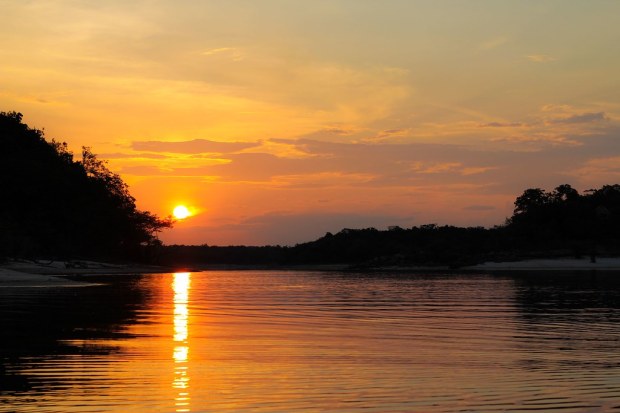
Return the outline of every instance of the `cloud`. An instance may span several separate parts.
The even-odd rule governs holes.
[[[547,62],[556,61],[557,59],[551,56],[543,54],[532,54],[534,55],[529,55],[525,56],[529,61],[537,63],[543,63]]]
[[[366,185],[373,182],[377,179],[377,175],[360,173],[326,172],[297,175],[284,175],[273,178],[273,183],[280,187],[286,187],[298,189],[339,187],[346,186],[355,186]]]
[[[102,153],[97,155],[102,159],[165,159],[168,157],[162,154],[146,153]]]
[[[460,162],[429,163],[427,162],[415,162],[412,169],[416,172],[423,174],[431,174],[448,173],[459,174],[464,176],[480,174],[498,168],[494,166],[484,166],[466,167]]]
[[[286,152],[302,152],[305,156],[298,158],[258,152],[270,146],[251,147],[252,152],[240,152],[222,155],[220,159],[171,156],[162,162],[158,160],[125,167],[121,172],[135,177],[141,196],[151,196],[154,187],[171,188],[170,182],[176,179],[189,187],[182,189],[201,201],[209,212],[197,226],[204,226],[200,239],[198,231],[192,241],[221,245],[233,240],[247,244],[286,243],[302,242],[345,227],[395,225],[406,226],[432,222],[456,225],[498,225],[511,214],[513,198],[526,188],[537,186],[551,189],[565,183],[584,189],[619,180],[620,165],[616,131],[610,131],[605,135],[567,136],[575,145],[532,142],[535,150],[525,151],[523,141],[499,143],[473,147],[465,144],[334,142],[305,139],[279,139],[277,144],[286,148]],[[299,234],[287,234],[288,216],[293,226],[294,218],[314,220],[316,226],[299,223]],[[416,222],[403,223],[393,219],[372,222],[372,216],[401,217],[416,216]],[[347,211],[362,218],[352,223],[335,212]],[[334,220],[316,221],[320,217],[332,216]]]
[[[359,128],[346,127],[342,126],[330,126],[321,129],[306,133],[298,137],[298,139],[306,139],[327,140],[331,140],[348,137],[354,137],[360,132]]]
[[[394,128],[392,129],[388,129],[382,130],[376,133],[376,135],[369,138],[362,139],[367,142],[380,142],[395,141],[399,138],[404,138],[412,132],[409,128]]]
[[[407,130],[401,129],[391,129],[387,130],[381,131],[379,135],[385,136],[388,135],[401,135],[408,131]]]
[[[200,166],[178,166],[178,162],[169,162],[157,165],[135,165],[125,166],[120,169],[120,173],[138,176],[157,176],[161,177],[165,176],[170,177],[204,177],[215,178],[216,176],[213,172],[212,166],[230,162],[228,159],[210,159],[206,158],[200,160]]]
[[[542,136],[535,133],[528,135],[518,135],[490,138],[489,142],[514,144],[518,146],[515,150],[526,152],[533,151],[543,151],[546,147],[565,146],[582,146],[584,142],[568,137],[555,134],[546,134]]]
[[[464,206],[463,210],[470,211],[490,211],[498,209],[494,206],[490,205],[470,205],[465,207]]]
[[[234,61],[240,61],[244,59],[244,57],[239,49],[235,48],[227,47],[220,48],[215,48],[207,50],[201,53],[204,56],[216,56],[228,58]]]
[[[551,120],[550,123],[563,124],[578,124],[596,122],[608,120],[606,116],[605,112],[591,112],[589,113],[575,114],[570,116]]]
[[[121,168],[120,171],[122,174],[126,174],[138,176],[156,176],[167,175],[163,170],[156,166],[148,165],[142,165],[140,166],[126,166]]]
[[[467,176],[471,175],[475,175],[485,173],[489,171],[497,169],[497,167],[465,167],[460,171],[461,175]]]
[[[511,123],[493,122],[489,122],[489,123],[480,124],[479,127],[484,128],[504,128],[521,127],[526,125],[517,122]]]
[[[489,39],[478,46],[479,50],[492,50],[498,48],[498,47],[503,45],[509,41],[509,39],[505,37],[494,37],[496,38]]]
[[[455,225],[497,225],[510,215],[514,198],[526,188],[537,186],[551,189],[565,182],[581,189],[598,186],[602,183],[587,180],[589,176],[617,182],[620,162],[617,158],[587,162],[594,150],[604,153],[614,138],[595,136],[579,138],[584,142],[582,146],[547,146],[537,152],[498,150],[496,146],[474,149],[456,145],[422,144],[395,144],[339,143],[308,140],[279,142],[294,147],[302,147],[309,156],[304,158],[285,158],[263,153],[231,153],[228,164],[203,166],[192,169],[167,170],[161,166],[155,173],[176,174],[197,177],[191,180],[183,179],[184,185],[193,185],[196,199],[209,200],[205,207],[209,211],[201,222],[196,222],[197,229],[175,228],[173,235],[161,237],[168,243],[177,241],[218,245],[233,243],[261,245],[303,242],[346,227],[370,227],[385,228],[391,225],[406,227],[432,222]],[[579,175],[568,173],[574,165],[583,165]],[[167,177],[150,175],[151,182],[162,182]]]
[[[187,154],[210,153],[233,153],[260,145],[260,142],[223,142],[201,139],[196,139],[189,141],[180,141],[176,142],[162,141],[134,141],[131,146],[135,150],[158,152],[178,153]]]
[[[441,173],[454,172],[462,168],[462,163],[458,162],[432,163],[424,162],[415,162],[412,167],[412,170],[418,173],[427,174],[434,174]]]
[[[612,184],[613,183],[617,183],[620,178],[620,156],[613,156],[611,157],[603,157],[590,159],[583,163],[583,165],[569,172],[569,174],[580,179],[585,184],[593,186],[599,185],[602,183]]]
[[[558,105],[550,104],[548,105],[544,105],[541,109],[542,115],[546,125],[553,124],[582,124],[603,121],[609,119],[604,111],[596,110],[592,110],[592,107],[588,108],[580,108],[569,105]]]
[[[429,175],[437,175],[444,180],[446,175],[459,176],[463,179],[472,179],[499,166],[491,159],[475,159],[476,155],[484,153],[456,145],[442,145],[426,143],[395,144],[358,142],[329,142],[306,139],[293,140],[275,139],[261,141],[261,146],[253,146],[247,150],[233,152],[204,157],[194,153],[184,157],[171,156],[164,162],[125,166],[120,172],[140,176],[151,174],[155,176],[194,176],[217,177],[222,182],[248,182],[263,183],[275,186],[297,188],[345,186],[402,186],[419,179],[430,179]],[[238,147],[228,143],[224,148],[215,147],[212,141],[158,142],[133,143],[140,149],[167,152],[223,151],[243,148],[243,142]],[[475,158],[462,161],[463,156]]]

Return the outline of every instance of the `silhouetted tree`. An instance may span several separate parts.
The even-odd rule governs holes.
[[[573,189],[570,185],[564,184],[557,187],[549,197],[555,202],[570,202],[578,200],[580,196],[577,190]]]
[[[87,148],[83,148],[82,161],[75,161],[66,144],[55,141],[47,142],[42,131],[30,128],[22,122],[22,114],[15,112],[0,112],[0,244],[0,256],[35,256],[39,255],[107,257],[136,256],[142,246],[156,242],[156,232],[171,225],[170,219],[161,219],[148,212],[138,210],[126,184]]]
[[[515,204],[514,214],[517,215],[531,213],[541,208],[545,205],[549,203],[550,199],[550,195],[540,188],[526,189],[521,196],[517,197],[514,204]]]

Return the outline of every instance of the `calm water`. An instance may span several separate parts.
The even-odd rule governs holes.
[[[546,411],[577,412],[620,412],[620,274],[533,274],[509,276],[472,275],[348,274],[305,272],[230,271],[147,275],[120,279],[105,286],[73,288],[0,288],[0,321],[2,330],[0,381],[0,411],[33,412],[515,412]]]

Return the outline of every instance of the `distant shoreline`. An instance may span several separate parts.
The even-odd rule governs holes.
[[[545,271],[620,271],[620,257],[602,257],[593,262],[588,258],[579,259],[571,258],[527,259],[515,261],[489,262],[457,268],[450,268],[446,266],[382,266],[363,268],[344,264],[306,265],[259,265],[213,264],[182,266],[175,268],[136,264],[110,264],[88,261],[80,262],[77,266],[61,261],[45,264],[27,261],[13,261],[0,266],[0,287],[73,287],[97,285],[90,282],[70,278],[103,275],[123,275],[187,271],[191,272],[208,271],[320,271],[375,272],[381,271],[390,272],[472,272]]]

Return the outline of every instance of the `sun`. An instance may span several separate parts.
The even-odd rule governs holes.
[[[174,208],[173,213],[174,218],[179,219],[179,220],[184,219],[190,216],[191,214],[187,207],[183,205],[179,205]]]

